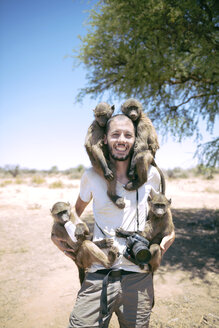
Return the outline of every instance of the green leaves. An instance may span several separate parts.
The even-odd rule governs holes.
[[[110,91],[117,97],[136,97],[145,105],[145,109],[158,128],[165,133],[170,132],[180,138],[197,133],[197,124],[200,118],[205,118],[207,123],[207,129],[211,130],[218,112],[218,84],[219,62],[217,54],[218,48],[219,12],[217,2],[213,0],[182,1],[176,0],[106,0],[97,2],[97,7],[90,12],[89,29],[87,35],[83,38],[80,50],[77,57],[86,67],[88,71],[87,79],[89,85],[80,91],[80,97],[90,94],[96,97],[106,91]]]

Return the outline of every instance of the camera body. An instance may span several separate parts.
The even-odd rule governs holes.
[[[132,262],[142,267],[149,262],[151,258],[151,254],[149,248],[149,241],[145,238],[136,233],[135,233],[126,238],[126,246],[127,246],[124,253],[124,257],[131,261]]]

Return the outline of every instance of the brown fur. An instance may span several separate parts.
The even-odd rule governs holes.
[[[149,264],[153,273],[159,267],[161,260],[162,256],[160,246],[162,239],[173,232],[174,228],[171,211],[170,208],[171,200],[169,200],[162,194],[158,194],[153,197],[149,202],[150,209],[148,214],[148,218],[146,222],[145,228],[143,232],[137,232],[147,239],[150,243],[149,247],[151,254],[151,259],[149,262]],[[120,228],[116,230],[117,236],[122,237],[127,237],[133,234],[134,232],[125,231]]]
[[[94,110],[95,119],[89,128],[86,136],[85,143],[85,147],[93,167],[98,174],[106,178],[107,186],[107,194],[114,204],[120,208],[124,208],[125,204],[123,198],[118,196],[116,193],[116,173],[115,169],[111,163],[106,159],[104,152],[104,138],[106,123],[110,119],[112,115],[115,107],[103,102],[98,104]]]
[[[149,202],[150,209],[148,214],[148,218],[146,222],[145,228],[142,234],[144,237],[150,241],[150,250],[152,257],[149,263],[153,272],[159,267],[161,260],[161,253],[160,244],[163,238],[168,235],[174,231],[174,227],[172,219],[172,214],[170,208],[171,200],[169,200],[162,194],[158,194],[153,197]]]
[[[105,239],[101,241],[95,242],[88,240],[89,236],[89,229],[85,223],[80,223],[76,225],[75,235],[77,239],[77,242],[73,242],[65,229],[64,224],[68,221],[63,219],[65,214],[74,224],[75,218],[71,210],[69,203],[62,202],[54,203],[51,213],[54,220],[53,227],[52,225],[51,239],[60,250],[64,251],[67,256],[74,260],[79,270],[79,277],[82,284],[84,277],[84,269],[88,268],[95,262],[99,263],[106,267],[106,268],[110,268],[117,257],[118,253],[118,249],[112,245],[113,241],[110,239]],[[108,256],[99,248],[109,248]]]
[[[131,162],[129,172],[129,177],[134,180],[130,182],[126,185],[126,190],[134,190],[139,188],[143,184],[147,181],[148,175],[148,170],[150,163],[157,168],[161,176],[162,193],[165,194],[165,181],[164,176],[162,172],[157,166],[154,159],[156,152],[159,147],[158,137],[155,129],[150,119],[146,115],[143,111],[141,103],[134,99],[130,97],[122,106],[122,112],[130,118],[134,123],[136,130],[136,138],[135,142],[134,151]],[[138,175],[135,178],[135,172]]]

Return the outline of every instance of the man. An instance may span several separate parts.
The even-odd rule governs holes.
[[[109,120],[105,137],[104,142],[108,147],[110,161],[115,165],[117,180],[117,194],[123,197],[126,205],[124,209],[120,209],[115,206],[107,196],[107,187],[105,179],[98,175],[92,168],[85,171],[82,177],[81,182],[80,193],[75,206],[76,211],[79,217],[93,197],[93,209],[95,221],[93,241],[111,237],[114,241],[114,245],[118,247],[120,255],[113,265],[111,273],[99,264],[95,264],[89,269],[84,282],[79,293],[73,310],[70,316],[69,323],[69,328],[88,327],[108,327],[109,322],[113,312],[116,312],[121,328],[141,328],[148,327],[154,296],[152,275],[149,271],[146,264],[143,269],[128,260],[122,255],[126,247],[126,239],[115,237],[115,230],[120,227],[125,230],[136,231],[138,226],[141,232],[144,228],[145,222],[147,215],[147,200],[149,193],[159,191],[160,179],[158,171],[152,165],[149,169],[147,183],[140,187],[138,191],[138,198],[136,191],[127,191],[123,188],[129,180],[127,176],[131,155],[135,140],[135,129],[132,121],[126,115],[116,115]],[[164,238],[161,243],[161,248],[164,253],[174,240],[174,234]],[[103,291],[103,282],[104,280],[105,286]],[[105,306],[106,311],[102,311]]]

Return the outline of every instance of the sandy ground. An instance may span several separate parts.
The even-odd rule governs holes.
[[[56,201],[69,201],[73,205],[78,195],[79,180],[65,180],[59,177],[53,180],[62,179],[66,188],[51,189],[47,187],[51,181],[47,177],[47,182],[40,186],[31,184],[29,180],[22,184],[10,184],[6,186],[0,187],[0,262],[1,266],[0,275],[0,328],[46,328],[51,327],[60,328],[67,327],[69,314],[72,310],[79,287],[78,273],[75,264],[55,247],[50,238],[50,233],[52,222],[49,210]],[[219,176],[211,180],[206,180],[195,178],[167,181],[167,196],[172,198],[172,209],[176,232],[176,238],[175,242],[165,255],[161,266],[154,277],[155,293],[155,304],[151,318],[150,327],[219,327],[218,288],[218,271],[217,262],[219,258],[218,248],[219,196]],[[83,215],[84,220],[92,222],[92,209],[90,205]],[[115,316],[110,323],[110,328],[119,327]]]

